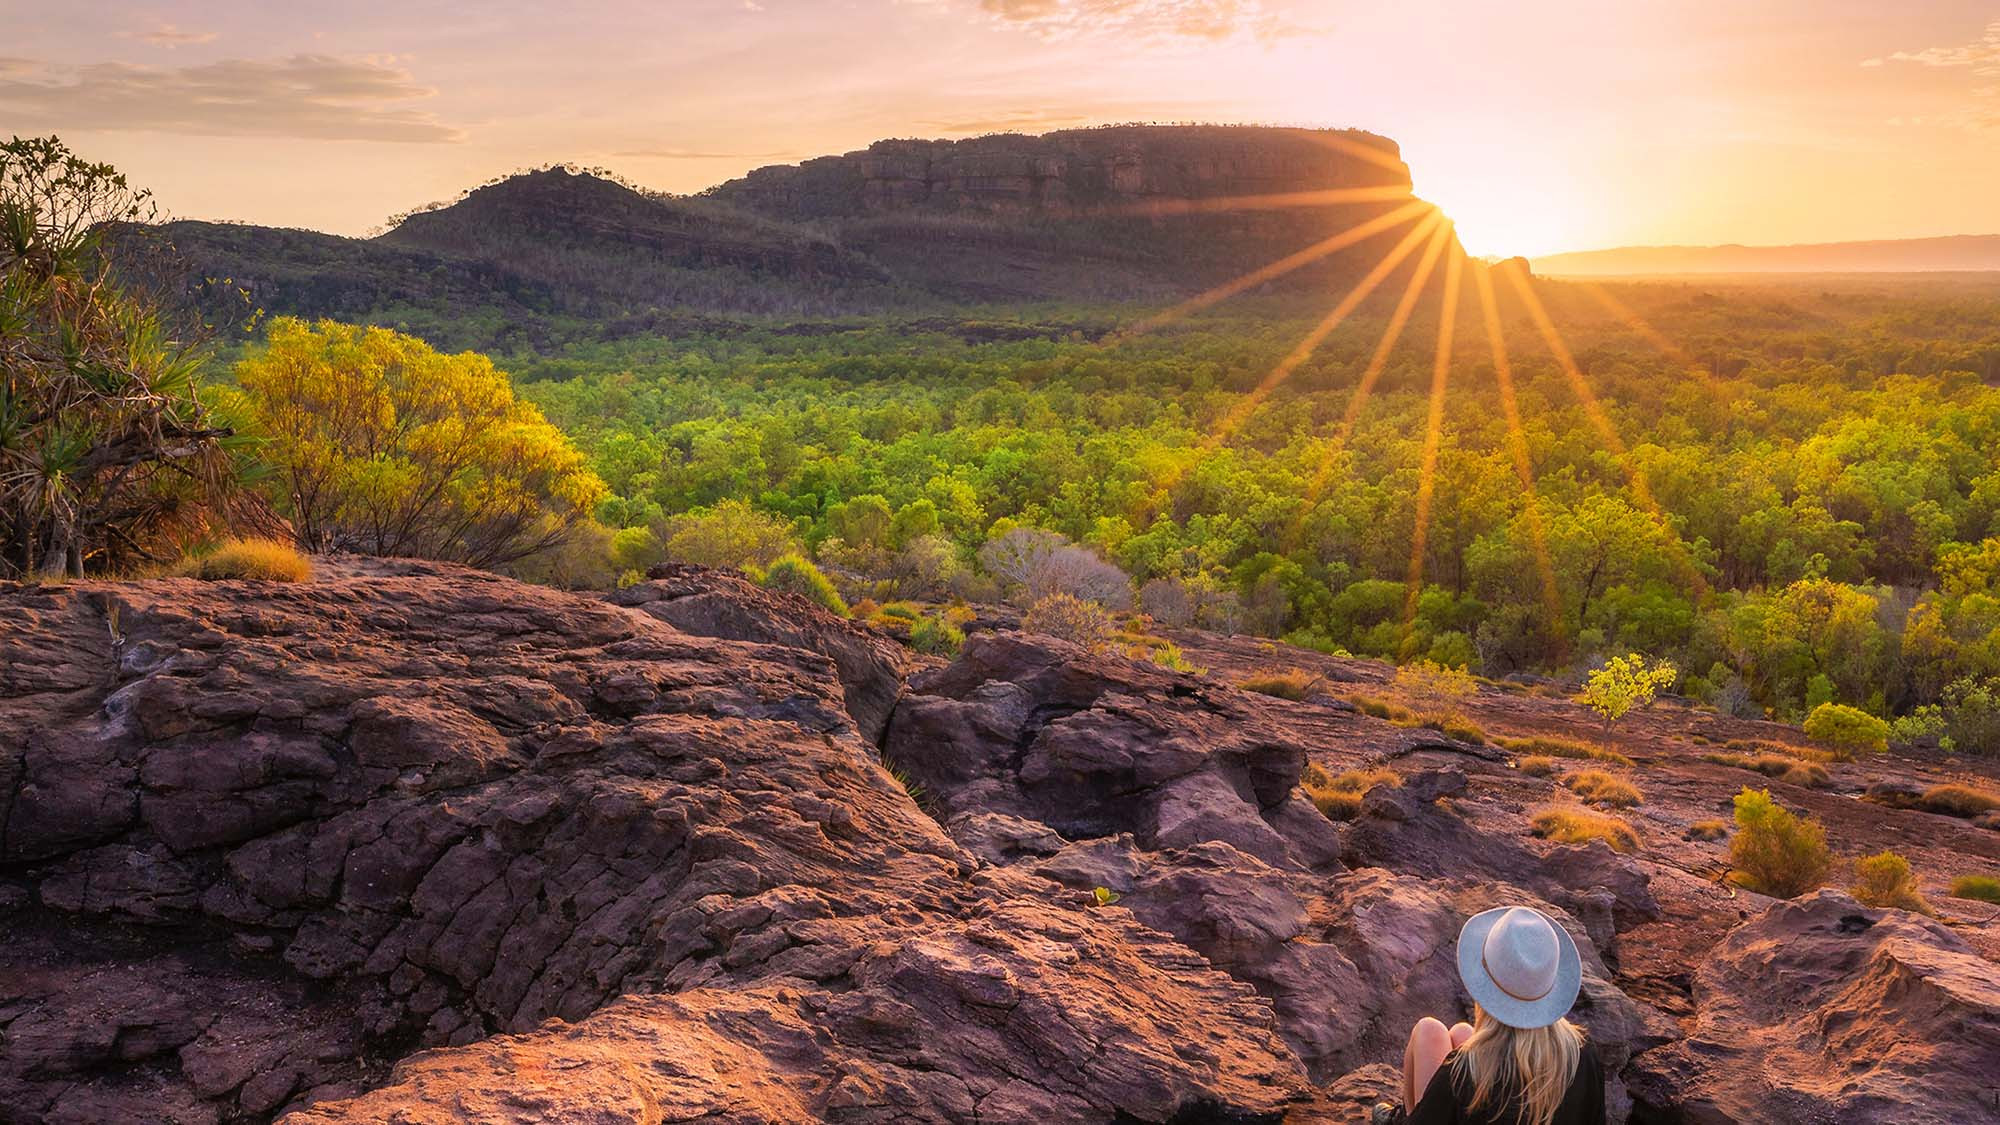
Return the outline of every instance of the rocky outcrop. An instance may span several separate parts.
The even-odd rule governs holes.
[[[1370,868],[1350,872],[1340,863],[1341,835],[1295,788],[1310,748],[1291,705],[1143,663],[1088,653],[1060,641],[1001,632],[974,635],[952,666],[916,676],[890,724],[884,755],[923,789],[958,841],[989,864],[1028,870],[1084,893],[1106,896],[1147,924],[1172,935],[1271,1002],[1280,1033],[1315,1081],[1327,1082],[1381,1059],[1399,1058],[1409,1027],[1422,1015],[1460,1015],[1470,1007],[1448,951],[1466,917],[1495,905],[1534,904],[1568,925],[1587,958],[1589,987],[1578,1011],[1610,1073],[1669,1034],[1661,1018],[1617,989],[1595,943],[1611,941],[1613,925],[1605,882],[1645,906],[1645,878],[1610,853],[1548,859],[1523,844],[1500,843],[1498,860],[1467,859],[1452,873],[1434,867],[1451,847],[1481,851],[1472,829],[1438,802],[1466,791],[1465,775],[1449,769],[1416,774],[1402,788],[1373,791],[1349,837],[1372,843],[1346,853]],[[1357,722],[1349,712],[1328,712],[1336,722]]]
[[[1655,823],[1639,856],[1533,839],[1522,815],[1556,790],[1478,746],[1393,727],[1328,701],[1291,702],[1016,631],[976,632],[949,666],[915,656],[849,622],[724,574],[674,567],[606,598],[564,594],[450,566],[329,558],[305,584],[110,582],[0,589],[0,1116],[6,1122],[659,1121],[1357,1122],[1394,1084],[1404,1037],[1418,1017],[1470,1014],[1451,949],[1464,918],[1497,905],[1536,905],[1572,933],[1585,963],[1578,1019],[1609,1074],[1614,1122],[1979,1121],[2000,1047],[2000,994],[1983,931],[1860,906],[1834,891],[1783,904],[1731,892],[1664,857],[1689,843]],[[1331,823],[1297,789],[1307,761],[1332,770],[1393,765],[1402,783],[1370,789],[1351,822]],[[1661,766],[1636,817],[1727,798]],[[1922,815],[1846,800],[1869,815]]]
[[[434,1074],[467,1072],[480,1059],[548,1058],[546,1089],[494,1092],[495,1120],[548,1120],[625,1088],[632,1096],[729,1105],[745,1081],[766,1092],[772,1121],[809,1115],[963,1121],[978,1104],[1035,1105],[1056,1120],[1166,1119],[1203,1105],[1268,1116],[1298,1094],[1303,1077],[1249,991],[1122,912],[1097,913],[1047,879],[986,877],[888,775],[858,732],[836,661],[809,648],[693,636],[641,611],[450,567],[329,560],[313,582],[291,585],[166,581],[5,590],[0,625],[0,872],[11,914],[0,989],[0,1100],[15,1121],[264,1119],[285,1106],[321,1102],[314,1119],[378,1120],[377,1107],[476,1103],[474,1090],[441,1091]],[[426,1056],[361,1104],[337,1099],[384,1084],[386,1066],[413,1048],[466,1046],[497,1033],[516,1035],[465,1055]],[[699,1025],[711,1030],[684,1043],[687,1072],[671,1076],[657,1046]]]
[[[1365,186],[1409,187],[1410,175],[1392,141],[1363,131],[1237,126],[1132,126],[1057,131],[1039,136],[1006,133],[961,140],[883,140],[857,152],[813,159],[800,165],[764,167],[714,189],[715,196],[766,214],[798,220],[915,209],[1043,212],[1061,214],[1146,201],[1231,197]]]
[[[1823,890],[1796,901],[1778,903],[1728,936],[1696,973],[1697,1016],[1688,1038],[1643,1056],[1633,1068],[1644,1121],[1690,1121],[1703,1125],[1776,1120],[1931,1125],[1996,1119],[1995,1081],[2000,1072],[2000,972],[1946,927],[1907,911],[1868,909],[1839,891]]]

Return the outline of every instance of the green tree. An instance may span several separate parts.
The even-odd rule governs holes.
[[[1668,661],[1650,661],[1641,654],[1634,653],[1621,657],[1613,657],[1587,676],[1581,701],[1599,714],[1608,728],[1635,707],[1649,706],[1659,690],[1672,686],[1678,676],[1678,670]]]
[[[531,405],[516,399],[505,375],[479,354],[442,355],[420,340],[385,329],[281,318],[270,325],[266,347],[237,364],[235,404],[265,442],[264,458],[273,465],[272,500],[292,519],[301,543],[309,548],[444,559],[485,567],[509,563],[558,547],[586,521],[607,490],[573,445]]]

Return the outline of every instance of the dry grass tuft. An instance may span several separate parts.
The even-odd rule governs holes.
[[[284,582],[302,582],[311,576],[311,564],[305,555],[291,544],[269,539],[231,539],[209,552],[188,562],[182,569],[186,575],[205,580],[250,580]]]
[[[1918,802],[1918,807],[1931,812],[1962,818],[1969,818],[2000,807],[2000,795],[1963,785],[1945,784],[1927,789]]]
[[[1351,770],[1334,777],[1318,766],[1309,764],[1301,777],[1301,787],[1324,815],[1333,820],[1350,820],[1358,813],[1362,797],[1376,785],[1400,786],[1403,778],[1392,770],[1381,768]]]
[[[1322,678],[1295,668],[1284,672],[1271,672],[1249,677],[1239,682],[1237,686],[1244,690],[1292,701],[1303,701]]]
[[[1626,755],[1592,743],[1542,736],[1499,740],[1502,747],[1519,754],[1602,761],[1631,768],[1635,763]]]
[[[1544,755],[1529,755],[1519,759],[1516,764],[1519,771],[1526,775],[1536,777],[1551,777],[1557,772],[1557,764],[1555,759]]]
[[[1699,841],[1717,841],[1727,838],[1730,830],[1728,822],[1720,819],[1709,819],[1695,822],[1690,825],[1686,834],[1688,839]]]
[[[1643,798],[1637,787],[1622,779],[1605,771],[1591,769],[1581,771],[1565,779],[1564,783],[1585,802],[1613,808],[1629,808],[1642,804]]]
[[[1582,844],[1594,839],[1602,839],[1617,852],[1629,853],[1640,849],[1640,839],[1635,829],[1621,818],[1574,807],[1552,807],[1538,812],[1531,821],[1534,835],[1560,843]]]
[[[1824,787],[1829,783],[1830,775],[1823,765],[1775,753],[1762,753],[1754,755],[1739,753],[1713,752],[1701,755],[1704,761],[1752,771],[1791,784],[1812,788]]]
[[[1375,718],[1401,723],[1412,722],[1415,717],[1408,709],[1374,696],[1359,694],[1348,697],[1348,702],[1361,712]]]

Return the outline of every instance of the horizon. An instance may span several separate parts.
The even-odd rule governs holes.
[[[1640,246],[1789,245],[1924,238],[2000,231],[2000,201],[1978,187],[2000,181],[2000,10],[1969,0],[1941,0],[1892,10],[1848,0],[1829,6],[1786,0],[1749,12],[1718,2],[1641,4],[1608,11],[1559,0],[1504,14],[1437,0],[1382,11],[1290,0],[853,0],[835,5],[766,0],[685,0],[662,9],[607,2],[551,22],[527,7],[469,12],[431,2],[356,5],[330,27],[287,5],[227,16],[212,3],[171,3],[109,12],[6,5],[20,34],[0,66],[0,112],[18,133],[57,133],[88,158],[109,161],[150,186],[175,218],[237,221],[358,236],[392,216],[553,156],[615,170],[645,188],[684,195],[763,167],[856,150],[886,136],[952,139],[1150,119],[1365,128],[1399,144],[1419,195],[1444,207],[1476,254],[1526,257]]]

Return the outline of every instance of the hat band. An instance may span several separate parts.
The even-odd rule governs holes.
[[[1515,992],[1495,976],[1486,960],[1486,951],[1482,942],[1480,957],[1480,964],[1488,980],[1509,997],[1525,1003],[1531,1003],[1539,1001],[1546,997],[1553,988],[1553,984],[1540,993],[1532,995],[1524,995]]]

